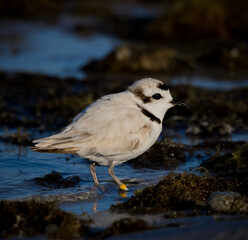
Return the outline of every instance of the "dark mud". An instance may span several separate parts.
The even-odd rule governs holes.
[[[65,239],[72,239],[79,238],[85,235],[89,230],[87,223],[89,223],[89,220],[83,220],[74,214],[68,213],[58,208],[55,203],[40,203],[33,201],[22,202],[14,201],[0,201],[0,237],[7,238],[15,236],[21,237],[28,236],[45,235],[52,238]]]
[[[38,177],[30,180],[28,180],[45,187],[48,188],[54,188],[52,189],[61,188],[68,188],[76,186],[80,181],[80,177],[76,176],[70,176],[66,178],[65,178],[58,172],[52,171],[50,174],[46,174],[46,175],[42,177]]]

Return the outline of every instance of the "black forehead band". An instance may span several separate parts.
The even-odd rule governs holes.
[[[159,89],[167,91],[169,88],[167,84],[159,83],[158,87]]]

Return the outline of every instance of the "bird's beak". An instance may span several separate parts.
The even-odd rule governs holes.
[[[186,107],[190,106],[186,103],[178,101],[173,99],[173,100],[170,101],[170,103],[174,106],[180,106]]]

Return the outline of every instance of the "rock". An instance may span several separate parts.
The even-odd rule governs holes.
[[[112,74],[121,73],[137,73],[144,72],[148,73],[169,72],[180,71],[183,67],[191,68],[190,60],[188,56],[182,53],[175,49],[163,46],[155,46],[146,44],[138,45],[130,44],[126,44],[128,45],[123,45],[115,49],[108,55],[104,59],[100,60],[94,60],[86,65],[81,67],[82,70],[90,73],[95,72]]]
[[[248,198],[238,193],[234,192],[222,192],[216,191],[218,192],[213,192],[210,196],[208,200],[208,204],[212,211],[217,212],[233,214],[237,214],[238,213],[243,214],[247,214],[248,212]]]
[[[57,232],[58,234],[59,228],[56,224],[50,224],[46,227],[45,232],[45,234],[51,237],[54,236],[56,236]]]

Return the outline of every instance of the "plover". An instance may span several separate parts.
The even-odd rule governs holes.
[[[97,164],[105,166],[109,166],[108,171],[109,174],[119,186],[123,190],[129,190],[114,174],[114,166],[135,158],[143,153],[153,145],[159,136],[162,130],[162,121],[167,110],[176,105],[185,106],[187,104],[173,100],[167,85],[161,81],[150,78],[146,78],[135,82],[125,91],[118,93],[104,96],[87,107],[73,119],[72,123],[66,126],[64,130],[58,133],[48,137],[34,140],[35,146],[31,149],[38,152],[59,153],[66,153],[77,154],[81,157],[91,160],[90,171],[95,184],[99,185],[95,170]]]

